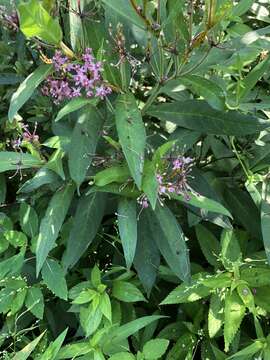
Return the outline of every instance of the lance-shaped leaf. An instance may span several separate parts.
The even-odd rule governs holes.
[[[223,229],[221,236],[221,259],[224,266],[229,271],[242,264],[242,255],[238,240],[234,232],[235,231]]]
[[[106,203],[106,194],[96,192],[90,196],[82,196],[79,201],[74,220],[73,226],[71,230],[69,238],[68,238],[66,250],[63,256],[62,262],[65,269],[74,266],[91,243],[96,235],[101,222],[103,216]]]
[[[24,80],[16,91],[12,96],[9,109],[8,115],[9,121],[12,121],[15,115],[26,102],[32,95],[34,91],[45,78],[49,75],[52,70],[52,65],[43,65],[40,66]]]
[[[42,40],[51,44],[57,45],[61,42],[62,38],[62,31],[57,19],[51,17],[49,13],[44,9],[41,2],[35,0],[31,0],[25,3],[21,2],[18,6],[20,22],[20,29],[26,37],[38,37]]]
[[[221,293],[213,293],[210,299],[210,303],[208,315],[208,330],[210,338],[211,338],[215,337],[221,328],[224,322],[224,300]]]
[[[87,105],[91,104],[92,102],[92,100],[81,98],[74,98],[65,105],[58,113],[55,119],[55,123],[56,122],[60,120],[64,117],[73,112],[82,108]]]
[[[72,135],[69,153],[69,157],[68,161],[71,178],[74,180],[78,187],[79,187],[84,180],[88,169],[95,154],[97,144],[100,136],[103,123],[102,119],[95,108],[91,106],[87,106],[82,109],[81,110]]]
[[[19,171],[20,169],[35,168],[41,167],[44,163],[39,159],[27,153],[9,152],[7,152],[3,151],[5,152],[0,152],[0,173],[12,170],[15,171]]]
[[[212,108],[205,102],[200,100],[188,100],[186,101],[161,104],[150,108],[147,113],[152,116],[164,121],[170,121],[182,127],[202,132],[206,134],[243,136],[245,135],[257,133],[269,127],[270,125],[270,121],[260,119],[251,115],[245,115],[235,111],[219,111]]]
[[[36,347],[41,339],[45,333],[45,330],[44,332],[31,342],[28,344],[21,350],[14,355],[14,357],[12,357],[12,360],[24,360],[28,359],[30,355]]]
[[[225,348],[226,353],[229,349],[229,347],[235,336],[241,324],[243,318],[245,314],[245,306],[236,291],[231,292],[233,293],[228,292],[226,295],[225,300],[224,334]]]
[[[270,202],[269,185],[264,182],[263,185],[262,193],[261,208],[261,227],[264,245],[265,250],[269,265],[270,263]]]
[[[40,360],[52,360],[56,359],[56,357],[63,343],[67,333],[68,329],[66,329],[52,342],[50,344],[46,350],[41,356],[39,359]]]
[[[136,208],[137,204],[136,200],[125,198],[120,198],[118,204],[118,226],[121,240],[124,252],[124,254],[127,266],[129,268],[131,267],[135,254],[137,242],[137,213]]]
[[[62,225],[64,221],[72,199],[74,191],[74,184],[68,184],[63,188],[55,193],[51,200],[47,209],[44,217],[41,221],[37,244],[36,254],[37,258],[36,271],[37,275],[38,275],[50,251],[54,246],[60,230]]]
[[[185,281],[190,280],[190,266],[188,249],[187,249],[185,236],[173,213],[165,206],[157,205],[155,212],[149,209],[145,209],[146,216],[150,217],[148,221],[150,226],[150,229],[154,237],[160,251],[173,272],[181,279]]]
[[[42,277],[44,282],[49,289],[57,296],[62,299],[67,300],[67,286],[65,278],[65,274],[63,269],[59,264],[58,262],[52,259],[47,259],[45,262],[41,272],[42,272]]]
[[[121,145],[130,170],[132,176],[139,189],[141,188],[143,170],[144,166],[144,153],[146,142],[146,134],[144,124],[134,96],[131,94],[126,94],[118,96],[115,113],[116,125],[120,143]]]
[[[155,209],[156,204],[158,196],[158,191],[159,185],[157,179],[156,173],[156,169],[155,165],[153,161],[148,161],[145,163],[144,170],[142,184],[142,188],[143,192],[147,195],[147,199],[148,199],[153,209]]]

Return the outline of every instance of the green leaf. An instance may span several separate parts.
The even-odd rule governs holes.
[[[35,316],[39,319],[41,319],[43,318],[44,308],[44,300],[42,292],[39,287],[30,287],[30,288],[27,293],[25,304],[28,310]]]
[[[148,296],[149,296],[156,279],[157,274],[160,262],[160,254],[157,246],[155,240],[155,234],[149,231],[150,225],[149,223],[150,219],[142,214],[139,219],[138,226],[138,235],[136,251],[134,261],[134,265],[137,272],[140,280]]]
[[[48,161],[45,166],[56,173],[57,174],[63,179],[61,180],[65,180],[65,173],[64,173],[62,160],[65,154],[63,150],[59,148],[60,149],[55,150],[55,151],[50,157]]]
[[[19,214],[20,218],[20,225],[22,229],[28,236],[33,237],[38,233],[38,223],[39,223],[37,214],[35,210],[31,206],[24,202],[20,204],[20,210]]]
[[[119,183],[121,184],[125,182],[130,178],[130,174],[129,170],[127,166],[114,166],[107,168],[97,173],[94,177],[94,185],[102,187],[114,182]]]
[[[92,270],[91,273],[91,282],[94,288],[98,289],[101,284],[102,284],[101,279],[101,272],[98,266],[96,265],[95,265]]]
[[[65,274],[62,268],[57,261],[56,261],[52,259],[47,259],[44,264],[42,268],[42,277],[44,282],[48,288],[50,290],[57,296],[62,299],[67,300],[67,286],[65,278]]]
[[[212,107],[217,110],[221,110],[221,111],[225,109],[225,99],[223,90],[218,84],[211,80],[199,75],[187,75],[180,78],[180,82],[186,86],[191,88],[196,94],[204,98],[208,103]]]
[[[79,201],[70,235],[67,242],[66,249],[62,259],[62,263],[65,269],[69,268],[75,265],[80,258],[96,236],[99,227],[104,214],[105,207],[106,203],[106,195],[99,193],[95,193],[90,196],[82,196]],[[80,241],[73,242],[75,238],[80,239]]]
[[[245,306],[236,291],[231,292],[233,293],[228,292],[226,295],[225,300],[224,334],[225,348],[226,353],[229,349],[229,347],[233,340],[239,328],[243,318],[245,314]]]
[[[74,98],[65,105],[58,113],[54,121],[56,122],[60,120],[64,117],[71,113],[80,109],[83,107],[92,103],[92,100],[81,98]]]
[[[242,280],[246,281],[249,285],[249,286],[257,288],[257,287],[261,287],[270,285],[270,270],[269,268],[259,267],[249,267],[241,270],[241,280]]]
[[[19,188],[18,193],[28,193],[33,191],[39,188],[44,185],[56,183],[59,178],[55,173],[48,169],[44,167],[37,171],[37,172],[34,176],[34,177],[28,180]]]
[[[131,354],[127,352],[120,352],[122,353],[117,353],[110,357],[109,360],[120,360],[118,359],[125,360],[136,360],[136,358]]]
[[[25,247],[27,243],[27,238],[25,234],[21,232],[13,230],[6,230],[3,235],[10,244],[15,247]]]
[[[185,101],[161,104],[156,106],[151,107],[148,111],[148,114],[163,121],[170,121],[182,127],[202,132],[206,134],[243,136],[245,135],[257,133],[269,127],[269,121],[260,119],[250,115],[244,115],[235,111],[229,111],[225,112],[212,109],[206,102],[198,100],[188,100]]]
[[[224,299],[222,299],[222,293],[213,293],[210,299],[210,303],[208,315],[208,330],[210,338],[212,338],[216,336],[220,330],[224,322]]]
[[[39,360],[55,360],[58,353],[64,341],[68,331],[68,329],[66,329],[52,342],[50,344],[46,350],[38,359]]]
[[[124,0],[118,0],[117,3],[113,0],[102,0],[103,3],[108,9],[111,13],[117,13],[115,14],[119,16],[119,21],[121,21],[121,18],[126,20],[128,23],[133,24],[140,28],[144,30],[146,26],[145,25],[144,21],[142,19],[131,5],[131,2]]]
[[[158,320],[162,318],[164,318],[164,316],[158,315],[154,315],[150,316],[146,316],[139,318],[136,319],[117,328],[111,331],[111,332],[108,336],[107,342],[108,341],[112,343],[118,343],[123,340],[134,334],[140,330],[153,322]]]
[[[149,341],[144,345],[143,350],[143,354],[146,360],[153,360],[158,359],[164,355],[169,345],[169,341],[165,339],[154,339]]]
[[[44,163],[38,159],[27,153],[11,152],[7,152],[3,151],[1,152],[0,153],[0,173],[12,170],[16,172],[20,170],[20,169],[35,168],[41,167]]]
[[[218,267],[219,265],[218,261],[218,257],[220,253],[220,245],[218,241],[212,232],[211,232],[205,227],[201,225],[197,225],[195,229],[196,231],[196,235],[202,251],[207,261],[213,266]]]
[[[60,349],[59,352],[56,357],[56,360],[64,359],[68,359],[73,358],[90,353],[92,351],[92,347],[89,341],[85,342],[82,342],[72,343],[65,346]]]
[[[100,296],[100,304],[99,306],[102,313],[111,323],[112,320],[112,312],[111,303],[109,295],[105,292]]]
[[[62,39],[62,31],[57,19],[52,18],[49,14],[43,7],[41,3],[35,0],[31,0],[26,3],[21,2],[18,6],[19,14],[20,25],[20,29],[26,37],[38,37],[45,42],[55,45],[59,45]]]
[[[142,182],[142,190],[146,195],[153,209],[155,209],[156,204],[158,196],[158,190],[159,186],[156,175],[156,168],[154,162],[147,161],[145,163]]]
[[[81,325],[85,332],[86,336],[87,337],[91,335],[96,331],[100,324],[102,319],[102,314],[101,310],[99,306],[95,308],[92,302],[87,308],[85,307],[81,307],[80,312],[80,321]]]
[[[211,293],[211,289],[202,284],[202,280],[203,278],[201,274],[195,274],[197,275],[193,275],[190,284],[183,283],[177,287],[171,292],[169,294],[162,302],[161,305],[176,304],[196,301],[207,296]]]
[[[12,360],[26,360],[30,355],[36,347],[41,339],[45,333],[45,330],[44,332],[31,342],[27,345],[21,350],[14,355],[14,357],[12,357]]]
[[[153,235],[160,251],[173,272],[182,280],[187,281],[190,279],[190,267],[189,256],[185,236],[179,224],[171,211],[165,206],[157,204],[155,212],[149,209],[144,210],[145,215],[150,217],[148,221]]]
[[[80,51],[82,46],[85,44],[84,39],[83,19],[82,16],[78,16],[78,14],[83,13],[84,13],[85,9],[84,8],[85,2],[79,2],[76,0],[71,0],[68,5],[70,9],[69,12],[69,20],[70,36],[70,40],[72,48],[75,51]]]
[[[249,358],[254,355],[258,352],[264,348],[264,344],[262,341],[258,340],[255,341],[255,342],[241,350],[234,354],[229,357],[228,360],[231,359],[245,359]]]
[[[261,211],[261,227],[264,245],[264,247],[268,262],[270,265],[270,240],[269,236],[270,232],[270,199],[269,186],[265,181],[263,184],[262,190]]]
[[[3,279],[5,276],[14,274],[19,273],[24,263],[24,251],[19,251],[21,252],[17,254],[13,256],[12,256],[5,260],[1,262],[0,263],[0,279]]]
[[[5,202],[6,196],[6,182],[5,177],[4,175],[0,173],[0,205],[1,205]]]
[[[74,299],[72,303],[77,304],[84,304],[92,301],[93,299],[97,294],[98,293],[94,290],[90,289],[84,289],[86,290],[82,290],[78,296]]]
[[[144,154],[146,142],[146,134],[144,124],[142,120],[141,114],[137,106],[135,98],[132,94],[125,94],[119,96],[116,103],[115,115],[116,125],[120,143],[121,145],[130,170],[132,176],[138,188],[141,189],[143,169],[144,165]]]
[[[217,202],[202,195],[193,194],[192,192],[188,192],[189,198],[185,198],[185,196],[181,195],[177,195],[173,193],[170,193],[170,197],[176,200],[178,200],[187,204],[190,205],[194,206],[198,208],[203,209],[220,214],[228,216],[232,218],[232,216],[228,210],[221,204]]]
[[[73,195],[75,189],[73,184],[68,184],[57,192],[56,192],[50,201],[49,205],[46,211],[45,215],[41,221],[38,239],[37,242],[36,257],[37,255],[36,271],[37,275],[38,275],[49,253],[54,246],[60,230],[64,221],[70,205]]]
[[[188,356],[190,352],[190,350],[192,354],[197,342],[197,339],[195,335],[190,333],[185,333],[179,337],[174,345],[169,352],[166,358],[166,360],[177,360],[181,359],[190,360],[193,358]]]
[[[137,215],[136,208],[137,204],[136,200],[129,199],[125,198],[120,198],[118,204],[118,210],[117,214],[118,218],[118,225],[121,241],[123,247],[125,259],[126,261],[127,267],[129,270],[132,264],[135,254],[137,242]]]
[[[9,109],[8,115],[9,121],[12,121],[14,117],[21,108],[27,101],[32,95],[34,91],[45,78],[51,73],[52,69],[52,65],[47,65],[43,64],[45,65],[41,65],[22,82],[19,87],[16,91],[12,96]]]
[[[263,75],[269,70],[270,60],[270,56],[269,56],[264,60],[262,61],[251,70],[248,74],[241,82],[241,86],[239,94],[239,99],[242,101],[247,97],[250,92],[254,87]]]
[[[146,301],[143,295],[139,289],[136,286],[129,282],[116,280],[118,281],[113,281],[112,295],[119,300],[125,302],[129,302]]]
[[[87,106],[79,112],[78,119],[74,128],[72,135],[69,153],[69,157],[68,161],[71,179],[72,178],[79,187],[85,179],[86,174],[91,164],[93,158],[95,154],[98,141],[101,134],[101,130],[103,125],[103,121],[95,108],[91,106]]]
[[[235,269],[235,267],[240,266],[242,262],[242,255],[238,240],[233,230],[228,230],[224,229],[222,232],[221,237],[221,259],[223,264],[226,269],[230,271]]]

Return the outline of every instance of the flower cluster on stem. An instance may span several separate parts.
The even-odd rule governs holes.
[[[86,48],[80,59],[77,61],[73,61],[65,56],[61,51],[56,51],[52,59],[54,70],[53,74],[47,78],[41,90],[44,96],[48,96],[53,98],[54,103],[58,104],[65,100],[85,96],[88,98],[99,98],[104,99],[107,95],[111,93],[111,88],[106,85],[101,76],[102,67],[102,63],[96,60],[90,48]]]

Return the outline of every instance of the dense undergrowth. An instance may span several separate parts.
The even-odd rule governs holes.
[[[194,0],[133,0],[1,1],[0,65],[0,359],[33,360],[73,359],[88,360],[175,360],[270,359],[269,315],[270,309],[270,209],[269,176],[270,152],[269,117],[270,22],[268,1]]]

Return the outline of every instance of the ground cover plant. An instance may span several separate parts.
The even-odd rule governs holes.
[[[269,193],[270,127],[269,75],[270,21],[268,1],[194,0],[54,0],[0,1],[0,15],[0,260],[0,359],[43,360],[66,359],[95,360],[270,359],[270,267],[270,197]]]

